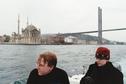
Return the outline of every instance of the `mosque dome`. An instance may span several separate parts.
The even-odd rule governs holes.
[[[37,30],[37,29],[34,25],[30,24],[32,25],[29,25],[24,29],[28,31]]]

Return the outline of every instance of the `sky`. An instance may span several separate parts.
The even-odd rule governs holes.
[[[19,14],[20,16],[20,34],[23,27],[24,29],[26,26],[27,21],[27,17],[28,17],[29,23],[35,26],[39,29],[41,29],[41,34],[54,33],[71,33],[78,32],[93,31],[98,29],[98,7],[99,5],[102,9],[102,19],[103,29],[111,29],[122,28],[126,28],[126,0],[0,0],[0,35],[6,34],[11,36],[12,32],[17,32],[17,19]],[[104,32],[103,34],[103,38],[114,41],[121,41],[126,42],[126,37],[125,39],[126,31],[126,30],[121,30],[123,31],[118,31]],[[89,34],[97,36],[97,33],[93,34]]]

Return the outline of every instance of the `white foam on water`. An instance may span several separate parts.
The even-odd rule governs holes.
[[[126,84],[126,60],[124,59],[123,59],[119,62],[118,63],[120,64],[122,73],[123,73],[124,78],[123,81],[124,79],[124,84]]]
[[[79,84],[81,79],[84,75],[82,74],[77,74],[79,75],[74,75],[71,77],[69,77],[70,83],[71,84]]]

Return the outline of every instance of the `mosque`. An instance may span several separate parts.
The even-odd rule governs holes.
[[[31,23],[30,26],[27,18],[27,25],[24,29],[23,27],[20,35],[20,19],[18,15],[18,33],[13,32],[11,36],[10,43],[17,44],[41,44],[41,30],[37,28],[33,25]]]

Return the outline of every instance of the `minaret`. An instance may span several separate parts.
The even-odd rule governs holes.
[[[27,27],[29,25],[29,21],[27,16]]]
[[[18,38],[19,40],[20,30],[20,16],[18,14]]]
[[[102,44],[102,10],[99,6],[98,9],[98,44]]]

